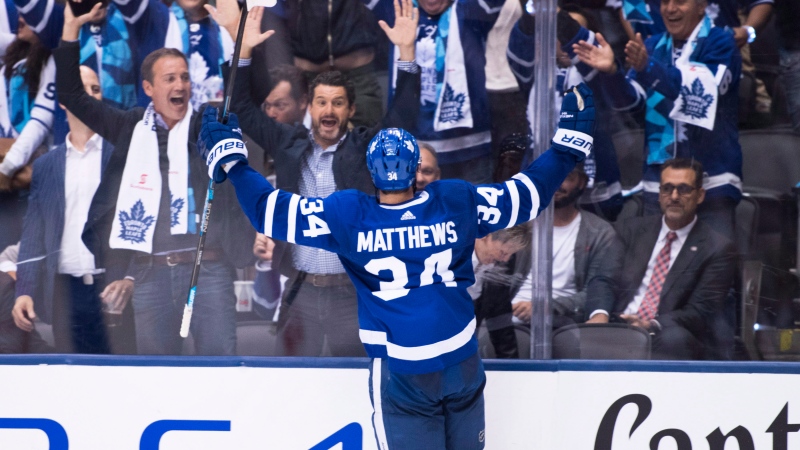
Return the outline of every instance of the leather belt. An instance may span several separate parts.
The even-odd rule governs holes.
[[[170,266],[170,267],[182,264],[194,264],[195,260],[195,251],[185,251],[173,252],[161,255],[136,255],[135,262],[139,264],[162,265]],[[222,251],[214,249],[208,249],[203,251],[202,257],[202,261],[206,262],[215,261],[219,261],[225,258]]]
[[[304,276],[303,281],[316,287],[327,287],[344,286],[352,283],[349,277],[346,273],[334,274],[317,274],[305,273]]]

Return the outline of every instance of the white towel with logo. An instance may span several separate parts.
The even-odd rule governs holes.
[[[438,102],[434,117],[434,131],[441,131],[462,127],[473,128],[473,119],[471,113],[471,105],[468,88],[463,48],[462,48],[457,9],[458,2],[454,2],[450,9],[449,26],[445,58],[444,77]]]
[[[153,238],[160,207],[162,182],[159,164],[159,151],[156,130],[156,115],[152,102],[146,109],[143,119],[136,125],[133,133],[122,177],[109,244],[111,248],[133,250],[152,253]],[[188,155],[188,135],[193,108],[187,108],[186,116],[169,131],[167,155],[169,159],[168,184],[170,192],[171,218],[170,230],[172,235],[188,233],[188,209],[187,205],[189,166]]]
[[[723,77],[717,78],[705,64],[690,61],[690,57],[697,44],[698,35],[703,28],[709,26],[705,22],[707,18],[699,23],[687,41],[680,56],[675,62],[675,66],[681,73],[681,87],[679,95],[674,102],[674,106],[669,115],[671,119],[697,126],[710,130],[714,129],[719,94],[718,86]],[[724,75],[727,70],[726,66],[720,65],[717,72]]]

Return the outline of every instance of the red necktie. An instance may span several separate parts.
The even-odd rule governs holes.
[[[638,316],[644,320],[653,320],[657,314],[661,291],[669,269],[671,246],[672,242],[678,237],[674,231],[669,231],[666,237],[666,243],[657,256],[653,272],[643,300],[638,311]]]

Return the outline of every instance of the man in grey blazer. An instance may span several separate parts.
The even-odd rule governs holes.
[[[733,243],[696,218],[697,207],[704,201],[705,192],[702,186],[703,167],[696,160],[674,159],[662,165],[659,200],[663,215],[636,218],[623,222],[617,230],[624,246],[623,258],[619,261],[618,282],[619,292],[615,303],[605,298],[588,298],[586,308],[592,322],[604,322],[618,320],[646,329],[653,335],[653,357],[661,359],[701,359],[713,353],[715,339],[726,340],[713,331],[713,324],[718,322],[735,270],[735,249]]]
[[[104,268],[96,267],[94,257],[80,239],[87,218],[90,204],[114,148],[68,111],[67,113],[70,130],[65,143],[35,161],[27,214],[25,219],[20,247],[16,287],[16,300],[11,314],[17,327],[27,332],[33,331],[33,319],[38,318],[52,324],[56,350],[61,353],[109,353],[109,347],[101,311],[101,297],[107,297],[107,301],[126,303],[132,292],[123,292],[116,296],[115,283],[105,284]],[[99,100],[102,96],[97,74],[87,66],[81,66],[81,79],[86,93]]]
[[[603,302],[613,302],[615,298],[615,283],[613,265],[608,262],[617,260],[621,247],[613,227],[606,221],[594,214],[578,209],[578,202],[587,185],[588,178],[582,167],[578,166],[566,178],[554,196],[553,263],[552,296],[553,328],[581,322],[589,318],[585,311],[585,304],[590,297]],[[515,299],[512,307],[515,316],[525,322],[529,321],[531,312],[530,289],[522,288]]]

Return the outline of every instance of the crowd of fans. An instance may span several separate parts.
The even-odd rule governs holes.
[[[178,331],[191,276],[208,176],[195,148],[203,109],[222,100],[240,18],[236,0],[174,0],[118,0],[97,3],[7,0],[0,19],[0,209],[0,352],[180,354],[186,350]],[[593,90],[598,114],[592,155],[566,179],[554,197],[552,302],[553,328],[579,323],[626,323],[651,332],[654,357],[668,359],[731,359],[734,355],[739,251],[736,247],[736,210],[744,187],[739,129],[783,123],[775,104],[785,105],[785,120],[800,133],[800,29],[794,25],[800,6],[792,0],[563,0],[557,14],[556,104],[570,87],[585,81]],[[281,0],[273,9],[253,8],[247,19],[231,105],[247,138],[252,164],[278,188],[312,198],[347,189],[375,193],[364,158],[367,144],[382,127],[403,127],[417,138],[423,151],[415,189],[440,179],[460,178],[476,184],[504,182],[532,160],[532,128],[557,118],[532,118],[536,31],[533,3],[517,0],[418,0],[418,11],[401,0]],[[336,254],[258,236],[240,210],[230,185],[216,188],[191,327],[194,355],[234,355],[237,351],[235,280],[252,281],[254,309],[260,319],[277,323],[277,356],[363,356],[355,290]],[[497,357],[520,358],[515,330],[531,322],[531,231],[528,225],[501,231],[474,242],[475,283],[470,289],[479,325],[483,322]],[[643,130],[639,184],[624,185],[614,135],[627,130]],[[751,48],[763,36],[778,36],[771,44],[782,65],[782,91],[759,80]],[[52,326],[52,340],[38,334],[45,324]]]

